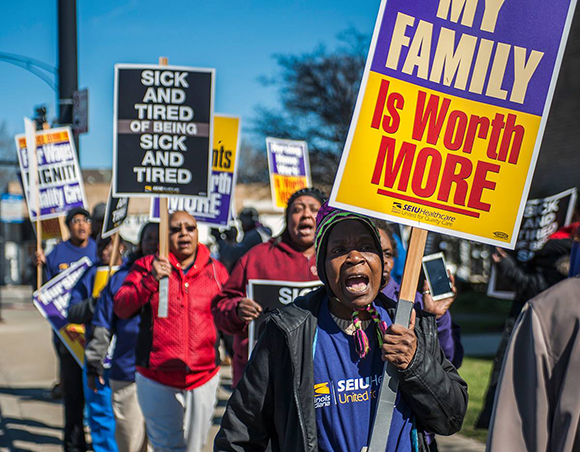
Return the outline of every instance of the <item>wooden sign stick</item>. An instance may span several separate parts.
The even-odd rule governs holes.
[[[36,249],[38,256],[42,251],[42,223],[40,217],[40,193],[38,175],[38,170],[36,175],[34,175],[35,181],[35,190],[37,214],[36,221],[36,234],[37,238]],[[43,268],[39,261],[39,265],[37,265],[37,289],[40,289],[42,285],[42,279]],[[35,145],[35,148],[30,150],[30,152],[34,152],[36,156],[37,166],[38,169],[37,150]],[[49,124],[45,122],[42,126],[43,130],[46,130],[50,128]]]
[[[159,257],[169,258],[169,231],[168,208],[168,199],[165,197],[160,197],[159,202],[160,225],[159,230]],[[168,315],[168,290],[169,278],[163,278],[159,283],[159,294],[158,317],[161,318],[166,318]],[[159,65],[164,66],[168,66],[168,59],[165,57],[159,57]]]
[[[116,232],[113,236],[113,248],[111,253],[108,271],[107,282],[111,276],[112,272],[112,268],[117,259],[119,251],[120,237],[119,232]]]
[[[39,211],[40,209],[37,210],[36,231],[37,239],[36,246],[37,256],[42,252],[42,223],[40,219]],[[39,261],[37,268],[37,289],[40,289],[42,285],[42,276],[43,268]],[[39,200],[39,194],[37,198]]]
[[[403,275],[399,299],[397,306],[394,323],[408,327],[414,303],[428,231],[413,227]],[[398,389],[398,370],[393,364],[386,362],[383,371],[383,379],[379,391],[377,407],[368,449],[363,447],[363,451],[374,452],[384,452],[386,448]]]

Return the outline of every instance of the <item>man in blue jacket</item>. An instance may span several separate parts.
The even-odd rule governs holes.
[[[64,411],[65,417],[64,440],[64,452],[83,452],[87,450],[84,434],[83,421],[83,413],[84,403],[81,368],[63,343],[54,334],[55,346],[58,353],[60,367],[61,381],[64,388]],[[50,280],[83,257],[88,257],[92,262],[96,262],[96,244],[91,237],[92,223],[89,212],[81,208],[70,209],[67,214],[65,222],[70,232],[70,240],[59,243],[46,257],[42,251],[36,254],[38,264],[44,266],[46,280]]]

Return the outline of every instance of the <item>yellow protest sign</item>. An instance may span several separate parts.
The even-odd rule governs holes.
[[[383,0],[373,38],[355,111],[331,196],[331,205],[425,229],[505,247],[514,247],[537,158],[575,1],[559,0],[534,7],[524,0],[508,0],[502,2],[442,0],[438,1],[420,0],[415,1]],[[542,19],[547,15],[552,19],[549,24]]]
[[[169,214],[178,210],[184,210],[191,214],[198,222],[214,226],[228,226],[232,220],[232,212],[236,182],[240,140],[241,136],[241,118],[220,114],[215,114],[214,119],[214,139],[212,153],[212,169],[210,181],[210,193],[206,196],[169,197],[168,202],[168,208]],[[152,198],[151,204],[150,217],[152,221],[159,221],[159,198]]]
[[[299,141],[267,137],[266,139],[271,189],[272,193],[273,205],[275,210],[284,211],[287,205],[288,200],[296,191],[311,186],[311,179],[309,163],[308,146],[305,141]]]

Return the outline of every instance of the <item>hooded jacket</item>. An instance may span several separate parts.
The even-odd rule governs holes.
[[[217,334],[212,317],[210,304],[212,299],[219,291],[227,278],[227,271],[222,264],[210,258],[209,250],[203,244],[198,244],[197,257],[186,275],[173,253],[168,256],[173,270],[169,278],[168,301],[168,316],[162,319],[157,316],[159,301],[159,284],[151,273],[154,255],[146,256],[136,261],[114,299],[114,311],[121,319],[127,319],[140,312],[141,316],[136,351],[137,371],[146,377],[163,384],[181,389],[193,389],[210,380],[218,371],[216,348]]]
[[[270,317],[254,351],[243,376],[231,397],[214,443],[214,451],[265,451],[271,440],[272,451],[318,451],[318,445],[314,401],[314,379],[312,346],[317,326],[317,318],[321,304],[326,293],[324,288],[319,288],[282,310],[274,312]],[[460,430],[467,407],[467,385],[444,355],[438,342],[434,315],[418,311],[415,332],[418,339],[416,353],[408,368],[400,372],[399,389],[418,420],[419,427],[441,435],[450,435]],[[394,302],[380,293],[374,303],[382,303],[393,319],[396,306]],[[429,450],[422,434],[419,441],[421,451]]]
[[[271,239],[267,242],[257,245],[242,257],[234,268],[230,277],[219,294],[215,297],[212,303],[212,310],[218,329],[228,334],[234,335],[233,382],[234,387],[241,377],[243,370],[248,358],[248,344],[246,324],[240,320],[237,314],[237,306],[241,299],[245,297],[248,280],[253,279],[279,280],[297,282],[314,281],[319,280],[314,271],[315,267],[315,257],[308,258],[291,246],[285,234],[281,237]]]

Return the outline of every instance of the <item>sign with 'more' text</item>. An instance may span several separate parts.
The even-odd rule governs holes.
[[[307,142],[267,137],[266,139],[271,189],[274,209],[282,211],[286,208],[288,200],[292,194],[301,189],[312,186],[309,162],[308,147]]]
[[[118,196],[134,196],[149,197],[153,195],[165,196],[170,195],[207,196],[208,191],[212,143],[215,70],[172,66],[117,64],[115,70],[113,173],[113,195]]]
[[[226,226],[232,221],[231,214],[233,205],[236,180],[241,121],[239,117],[215,114],[214,119],[214,142],[212,156],[212,169],[210,181],[210,191],[207,196],[172,197],[168,199],[168,210],[170,214],[179,210],[188,211],[198,222],[216,226]],[[159,221],[159,198],[155,197],[151,201],[150,217],[152,221]]]
[[[68,210],[79,207],[85,208],[87,206],[82,177],[78,162],[72,133],[69,127],[61,127],[36,132],[36,165],[38,173],[38,187],[32,187],[33,190],[38,190],[38,199],[40,210],[40,220],[52,219],[65,215]],[[36,196],[30,192],[28,171],[30,159],[29,151],[27,147],[25,134],[17,134],[15,138],[18,158],[29,214],[31,220],[37,220],[37,207],[31,203],[31,196]]]
[[[515,246],[568,34],[576,0],[531,1],[525,0],[382,0],[353,118],[331,197],[331,205],[438,232],[510,248]]]

